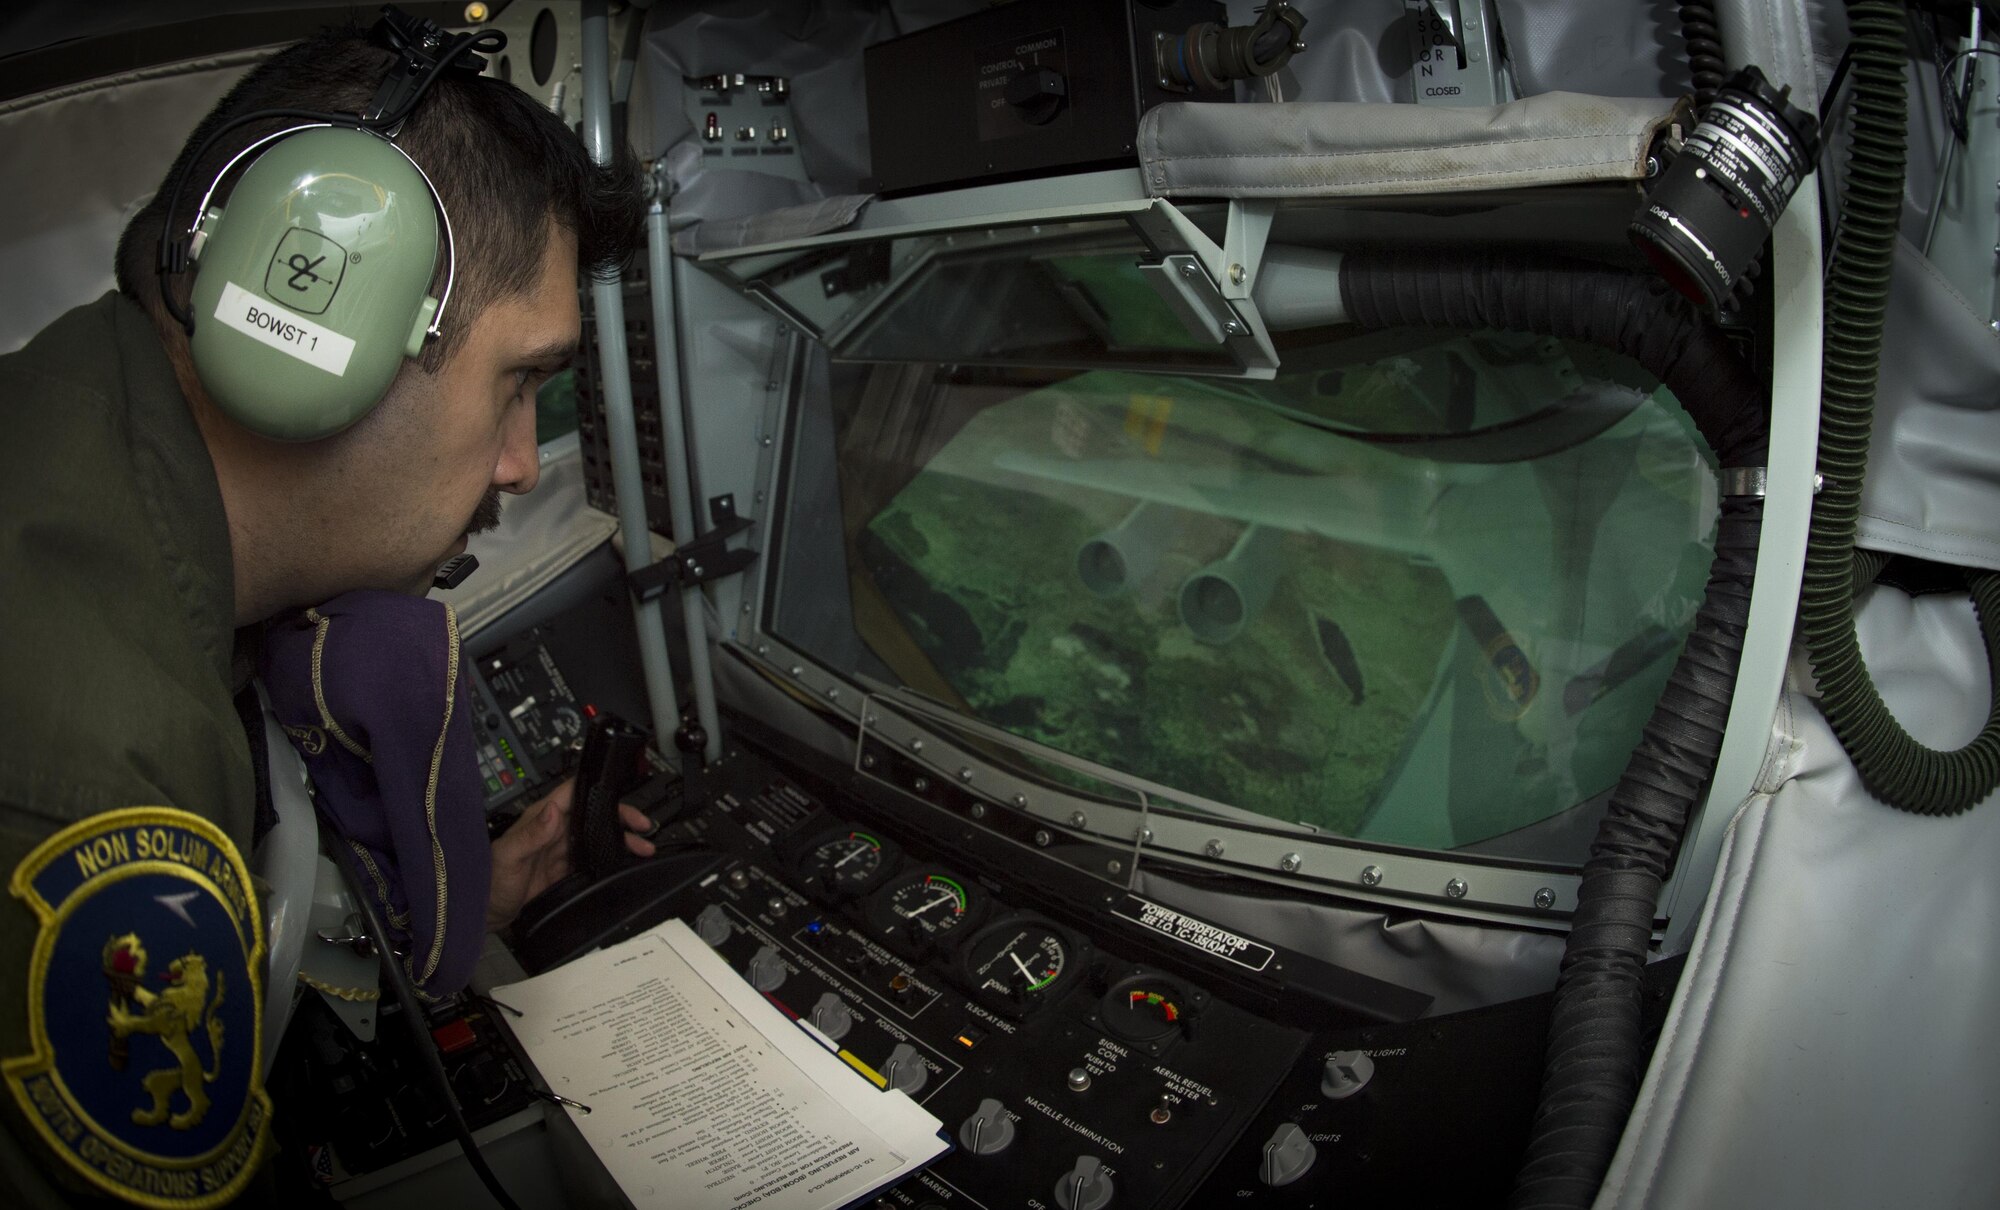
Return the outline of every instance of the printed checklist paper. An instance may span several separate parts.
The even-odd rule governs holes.
[[[681,921],[676,921],[518,984],[493,989],[494,997],[524,1014],[508,1022],[553,1091],[593,1111],[566,1110],[635,1208],[673,1207],[677,1210],[824,1210],[847,1205],[908,1174],[946,1150],[938,1121],[899,1091],[879,1089],[772,1007]]]

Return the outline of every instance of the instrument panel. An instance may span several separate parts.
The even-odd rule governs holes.
[[[726,717],[727,754],[649,806],[662,856],[620,871],[554,915],[549,929],[516,932],[513,951],[533,971],[679,916],[774,1005],[875,1085],[903,1090],[941,1120],[955,1150],[869,1204],[875,1210],[1066,1210],[1267,1205],[1304,1210],[1353,1204],[1496,1204],[1504,1200],[1525,1147],[1549,1016],[1546,996],[1449,1017],[1423,1017],[1427,999],[1180,910],[1095,874],[1121,854],[1104,847],[1050,846],[1038,825],[958,800],[961,788],[886,747],[863,774],[747,717]],[[575,658],[566,637],[615,630],[622,601],[605,597],[554,617],[480,654],[471,669],[483,711],[535,756],[533,736],[559,736],[563,703],[633,700],[637,688]],[[498,821],[562,775],[560,745],[487,800]]]
[[[883,1205],[1164,1207],[1182,1205],[1290,1070],[1310,1038],[1308,1031],[1264,1018],[1207,989],[1186,967],[1170,968],[1104,934],[1049,913],[1066,897],[996,880],[976,862],[918,835],[848,816],[854,800],[829,801],[760,753],[734,747],[710,774],[707,801],[660,829],[661,844],[699,846],[721,857],[711,871],[661,903],[662,910],[682,918],[780,1011],[807,1028],[865,1079],[909,1093],[942,1121],[958,1147],[883,1201]],[[1100,882],[1069,870],[1093,896]]]

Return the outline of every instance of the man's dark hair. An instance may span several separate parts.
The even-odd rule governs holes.
[[[457,247],[457,278],[438,338],[426,348],[421,365],[434,373],[489,303],[530,289],[540,277],[551,223],[576,235],[580,265],[599,278],[622,266],[637,244],[644,209],[635,166],[625,153],[608,169],[594,165],[580,139],[556,115],[510,83],[448,69],[403,124],[395,142],[426,171],[449,215]],[[167,324],[156,273],[158,241],[173,182],[213,130],[241,114],[282,107],[358,115],[398,58],[393,52],[368,43],[359,29],[333,29],[283,50],[250,71],[203,120],[182,148],[159,191],[125,228],[117,252],[118,287]],[[299,121],[274,119],[233,130],[189,170],[173,219],[178,229],[191,224],[202,192],[233,155],[259,138]],[[192,273],[168,279],[184,306]],[[443,281],[441,264],[432,293]]]

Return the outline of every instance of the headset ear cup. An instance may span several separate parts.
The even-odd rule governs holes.
[[[427,293],[437,262],[440,220],[428,184],[406,156],[380,136],[354,128],[316,127],[285,136],[260,154],[231,191],[226,208],[205,218],[191,297],[193,364],[207,394],[227,415],[254,431],[279,440],[306,441],[333,435],[360,419],[383,397],[406,357],[416,357],[437,304]]]

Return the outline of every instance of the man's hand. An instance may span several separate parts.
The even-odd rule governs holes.
[[[489,933],[510,925],[523,905],[567,874],[570,868],[568,823],[575,783],[572,777],[527,810],[492,844],[492,875],[486,921]],[[622,802],[619,808],[622,821],[629,830],[624,839],[629,850],[639,857],[650,857],[655,853],[654,843],[635,833],[649,830],[653,823],[638,809]]]

